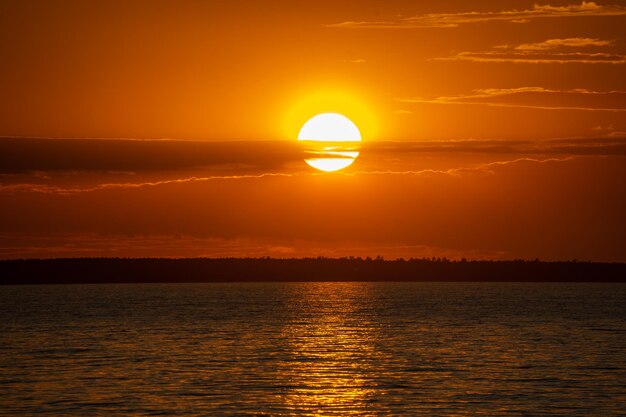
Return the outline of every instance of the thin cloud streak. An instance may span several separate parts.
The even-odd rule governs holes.
[[[470,167],[454,168],[446,170],[438,170],[432,169],[395,171],[390,170],[370,171],[360,171],[341,173],[345,175],[397,175],[401,176],[410,175],[418,176],[425,175],[436,175],[461,176],[464,174],[495,174],[494,167],[497,167],[527,162],[541,164],[553,162],[565,162],[580,158],[577,156],[569,156],[561,158],[546,158],[542,159],[525,157],[504,161],[497,161]]]
[[[84,193],[88,193],[113,189],[133,189],[200,182],[219,180],[259,179],[269,177],[292,177],[304,175],[330,175],[325,173],[312,173],[308,174],[296,173],[262,173],[264,174],[252,175],[216,176],[208,177],[193,177],[169,180],[133,183],[108,183],[84,187],[66,187],[43,184],[24,183],[0,185],[0,194],[34,193],[67,196]],[[513,164],[511,163],[527,162],[542,163],[559,161],[559,162],[571,160],[574,156],[562,158],[549,158],[545,159],[527,158],[519,158],[508,161],[500,161],[468,167],[439,170],[430,169],[397,171],[385,170],[342,172],[334,173],[347,176],[364,175],[438,175],[459,176],[465,173],[493,173],[491,167]]]
[[[499,21],[515,23],[526,23],[536,19],[597,16],[626,16],[626,7],[618,5],[600,5],[594,2],[583,1],[579,4],[574,4],[563,6],[539,5],[535,4],[532,9],[522,10],[508,10],[489,12],[435,13],[426,14],[386,21],[348,21],[326,25],[329,27],[351,29],[404,29],[427,28],[453,28],[468,24]]]
[[[507,251],[488,249],[466,249],[394,242],[348,241],[335,242],[335,247],[329,248],[327,242],[301,239],[291,240],[278,240],[255,238],[227,238],[187,235],[149,235],[139,236],[68,233],[56,236],[50,236],[15,234],[0,234],[0,259],[79,257],[118,257],[122,256],[176,258],[202,257],[213,258],[244,257],[261,257],[270,256],[279,258],[308,257],[376,256],[381,255],[391,259],[399,258],[446,257],[450,259],[498,259],[511,258]]]
[[[544,54],[540,55],[535,53],[521,52],[505,52],[489,51],[479,52],[463,51],[448,57],[438,57],[430,59],[433,61],[465,61],[481,63],[504,63],[527,64],[605,64],[620,65],[626,63],[626,55],[613,54],[604,52],[590,53],[577,52],[571,53],[558,53]]]
[[[428,154],[445,153],[454,154],[467,153],[485,155],[515,155],[527,157],[531,155],[584,156],[613,156],[626,155],[626,141],[623,135],[608,134],[604,136],[589,138],[563,138],[536,140],[470,140],[415,142],[381,142],[369,144],[363,155],[364,159],[399,155],[420,154]]]
[[[542,42],[521,44],[514,47],[515,50],[526,51],[543,51],[566,47],[588,47],[607,46],[613,43],[612,41],[590,38],[575,37],[577,38],[549,39]],[[498,48],[508,49],[507,45]]]
[[[585,51],[565,52],[563,51],[572,48],[590,48],[605,47],[612,44],[612,41],[592,38],[574,37],[576,38],[550,39],[535,43],[526,43],[518,45],[498,45],[487,51],[462,51],[447,57],[438,57],[429,59],[433,61],[464,61],[484,63],[545,64],[610,64],[617,65],[626,63],[626,55],[604,51],[592,52]]]
[[[552,94],[588,96],[609,96],[622,95],[626,96],[626,92],[617,90],[609,91],[596,91],[585,89],[577,89],[565,90],[549,89],[541,87],[518,87],[520,88],[498,89],[494,88],[488,89],[479,89],[473,90],[473,94],[427,98],[416,97],[408,98],[398,98],[399,102],[407,103],[457,105],[477,105],[493,107],[537,109],[542,110],[565,110],[620,113],[626,111],[626,107],[592,107],[564,105],[560,106],[554,105],[543,105],[514,102],[501,102],[489,101],[490,99],[499,98],[512,98],[524,94],[542,95],[540,94]]]
[[[217,180],[258,179],[268,177],[292,177],[299,174],[281,173],[264,173],[259,174],[201,177],[193,177],[170,180],[168,180],[134,183],[107,183],[94,186],[84,187],[69,187],[53,186],[45,184],[30,184],[26,183],[20,184],[4,184],[0,185],[0,194],[12,194],[26,192],[30,192],[47,194],[68,195],[106,190],[109,189],[130,189],[148,187],[153,187],[172,184],[179,184]]]

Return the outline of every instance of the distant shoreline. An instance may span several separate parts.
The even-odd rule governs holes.
[[[292,259],[270,258],[183,258],[177,259],[159,258],[60,258],[47,259],[0,260],[0,285],[119,283],[188,283],[211,282],[327,282],[336,281],[383,282],[387,281],[424,282],[434,281],[447,282],[626,282],[626,263],[582,262],[578,261],[552,262],[513,260],[509,261],[450,261],[446,259],[426,259],[394,260],[350,258],[300,258]]]

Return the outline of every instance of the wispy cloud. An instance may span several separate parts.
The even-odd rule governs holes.
[[[334,241],[331,247],[324,241],[297,239],[283,240],[263,238],[227,238],[211,236],[177,235],[155,235],[149,234],[137,236],[84,233],[68,233],[54,236],[44,235],[9,234],[2,233],[0,237],[0,259],[79,257],[121,257],[119,256],[180,258],[201,257],[218,258],[233,257],[261,257],[268,256],[280,258],[328,256],[333,257],[350,256],[373,257],[381,255],[388,259],[417,257],[446,257],[450,259],[495,259],[512,257],[508,252],[488,249],[462,249],[397,242],[355,241]]]
[[[564,47],[568,48],[573,47],[600,47],[610,45],[613,41],[591,38],[575,37],[573,38],[565,38],[549,39],[542,42],[521,44],[514,47],[515,50],[526,51],[541,51],[557,49]],[[500,49],[508,49],[508,46],[501,46]]]
[[[0,194],[10,195],[15,194],[32,193],[65,196],[111,190],[136,189],[171,185],[175,185],[222,180],[235,180],[258,179],[273,177],[291,177],[303,175],[328,175],[323,173],[262,173],[264,174],[252,175],[216,176],[208,177],[194,177],[145,182],[106,183],[94,185],[80,186],[66,186],[49,184],[29,183],[0,184]],[[491,168],[512,163],[525,162],[534,162],[539,163],[570,160],[574,156],[569,156],[561,158],[553,158],[541,159],[524,157],[511,160],[469,166],[465,167],[439,170],[435,169],[409,170],[396,171],[392,170],[376,170],[339,172],[335,174],[348,176],[361,175],[417,175],[421,176],[444,175],[458,176],[464,174],[493,173]],[[401,150],[404,145],[400,145]]]
[[[413,154],[454,153],[491,154],[502,155],[506,154],[523,156],[536,155],[583,156],[595,155],[602,156],[626,155],[626,139],[623,134],[614,136],[613,131],[605,135],[587,138],[567,138],[532,140],[458,140],[406,142],[384,141],[368,144],[362,157],[367,158],[372,155],[376,157],[392,155],[403,155],[409,159],[406,155]]]
[[[518,52],[511,51],[507,52],[493,51],[477,52],[463,51],[448,57],[442,57],[432,58],[436,61],[466,61],[484,63],[503,63],[526,64],[619,64],[626,64],[626,55],[608,53],[604,52],[590,53],[581,52],[565,53],[538,53],[523,51]]]
[[[601,5],[594,2],[583,1],[579,4],[574,4],[563,6],[541,5],[534,5],[532,9],[522,10],[509,10],[482,12],[475,11],[456,13],[432,13],[384,21],[348,21],[327,25],[331,27],[353,29],[400,29],[423,28],[452,28],[467,24],[486,22],[501,21],[515,23],[524,23],[537,19],[574,17],[593,16],[621,16],[626,15],[626,7],[619,5]]]
[[[535,158],[527,157],[517,158],[510,160],[498,161],[457,168],[453,168],[444,170],[433,169],[413,170],[403,170],[399,171],[393,170],[359,171],[341,173],[344,175],[354,176],[355,175],[397,175],[404,176],[408,175],[413,176],[431,176],[435,175],[460,176],[470,174],[496,174],[496,168],[514,164],[526,163],[541,164],[557,162],[566,162],[578,158],[578,156],[565,156],[567,157]]]
[[[567,110],[611,112],[621,113],[626,111],[626,91],[596,91],[585,89],[562,90],[539,87],[520,87],[518,88],[498,88],[476,89],[471,93],[453,96],[445,96],[430,98],[414,97],[397,99],[401,102],[410,103],[456,105],[479,105],[495,107],[525,108],[547,110]],[[543,104],[537,98],[550,98],[550,102]],[[585,106],[585,99],[590,97],[594,99]],[[622,104],[615,107],[615,102]]]
[[[465,51],[456,53],[450,56],[433,58],[434,61],[464,61],[488,63],[544,64],[626,64],[626,55],[605,50],[589,50],[589,48],[605,47],[611,45],[612,41],[592,38],[574,37],[576,38],[550,39],[540,42],[515,45],[498,45],[489,50],[483,51]],[[578,51],[572,51],[572,48],[578,48]]]
[[[71,195],[81,193],[93,192],[114,189],[132,189],[177,184],[212,181],[217,180],[231,180],[254,179],[269,177],[291,177],[298,174],[284,173],[263,173],[254,175],[234,175],[224,176],[194,177],[155,181],[142,182],[106,183],[89,186],[59,186],[47,184],[30,183],[0,184],[0,194],[33,193],[64,195]]]

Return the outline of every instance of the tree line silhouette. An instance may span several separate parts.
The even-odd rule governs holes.
[[[387,260],[379,256],[375,258],[346,257],[340,258],[243,258],[77,258],[0,260],[0,285],[19,284],[123,283],[234,282],[374,281],[441,281],[562,282],[626,282],[626,263],[609,263],[569,261],[551,262],[520,260],[496,261],[469,261],[465,259],[454,261],[444,258],[399,259]]]

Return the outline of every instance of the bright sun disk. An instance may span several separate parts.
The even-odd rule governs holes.
[[[337,171],[351,165],[359,154],[361,138],[360,131],[352,121],[343,115],[335,113],[323,113],[315,116],[306,122],[302,127],[298,135],[298,140],[304,142],[307,155],[305,162],[316,169],[327,172]]]

